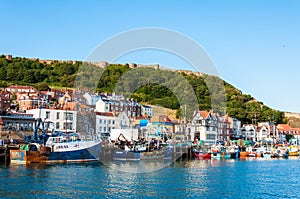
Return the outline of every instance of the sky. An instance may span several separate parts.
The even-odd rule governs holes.
[[[283,111],[300,112],[299,100],[300,96],[298,79],[300,74],[300,0],[273,0],[266,1],[254,0],[236,1],[206,0],[184,1],[162,1],[154,0],[136,1],[132,0],[88,1],[81,0],[75,1],[68,0],[62,1],[57,0],[49,1],[29,1],[3,0],[0,5],[0,17],[1,21],[0,36],[0,54],[11,54],[15,56],[45,59],[72,60],[85,60],[88,56],[97,46],[115,35],[134,29],[148,27],[155,27],[173,30],[185,35],[199,44],[207,53],[215,65],[221,78],[239,89],[244,93],[252,96],[272,108]],[[133,63],[152,64],[157,63],[169,68],[184,69],[191,69],[189,64],[180,58],[161,51],[149,50],[137,51],[119,58],[116,63]]]

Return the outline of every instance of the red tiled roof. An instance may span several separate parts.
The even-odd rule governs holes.
[[[277,127],[279,131],[292,131],[292,128],[287,124],[278,124]]]
[[[17,85],[12,85],[7,88],[12,88],[25,89],[29,89],[30,87],[30,89],[34,87],[31,86],[27,86]]]
[[[111,112],[96,112],[96,115],[99,115],[112,117],[115,115]]]
[[[167,115],[159,115],[159,122],[171,122],[171,121],[168,117]]]
[[[200,111],[200,113],[205,120],[208,116],[209,114],[209,112],[208,111]]]

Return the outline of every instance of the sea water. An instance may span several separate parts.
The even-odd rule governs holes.
[[[178,161],[159,169],[153,169],[158,167],[154,161],[145,162],[141,163],[137,162],[127,162],[106,164],[96,163],[72,164],[59,164],[47,165],[41,164],[19,165],[8,165],[2,164],[0,167],[0,198],[300,198],[300,159],[296,158],[290,159],[272,159],[268,160],[260,159],[230,160],[202,160]],[[149,171],[137,172],[137,169],[130,170],[127,168],[132,168],[143,163],[143,168],[149,168]]]

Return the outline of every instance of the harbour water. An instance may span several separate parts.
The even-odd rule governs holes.
[[[0,198],[300,198],[300,159],[297,157],[286,159],[272,159],[268,160],[258,159],[232,160],[196,160],[175,162],[168,166],[158,170],[150,172],[133,172],[139,170],[128,170],[128,168],[139,168],[143,163],[142,167],[151,169],[159,164],[154,162],[132,163],[127,162],[105,165],[99,163],[71,164],[61,164],[47,165],[41,164],[19,165],[8,165],[2,164],[0,167],[0,180],[1,184],[0,193]]]

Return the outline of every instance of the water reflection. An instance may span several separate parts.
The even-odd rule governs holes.
[[[153,160],[133,161],[113,161],[107,164],[109,167],[115,170],[119,170],[120,172],[137,173],[146,173],[153,172],[157,170],[163,169],[163,168],[167,167],[173,163],[173,161],[160,159],[162,160]]]
[[[251,197],[268,198],[289,198],[294,197],[300,194],[298,179],[300,178],[299,168],[300,164],[299,157],[292,157],[289,159],[279,159],[265,160],[261,158],[222,160],[204,160],[176,161],[167,166],[152,172],[142,172],[137,169],[143,168],[148,171],[159,166],[165,165],[165,162],[155,161],[125,162],[113,162],[109,165],[97,164],[72,164],[42,165],[38,164],[1,166],[0,172],[2,188],[1,188],[0,197],[13,198],[58,198],[62,197],[66,198],[148,198],[152,197],[157,198],[247,198]],[[126,172],[131,169],[134,172]]]

